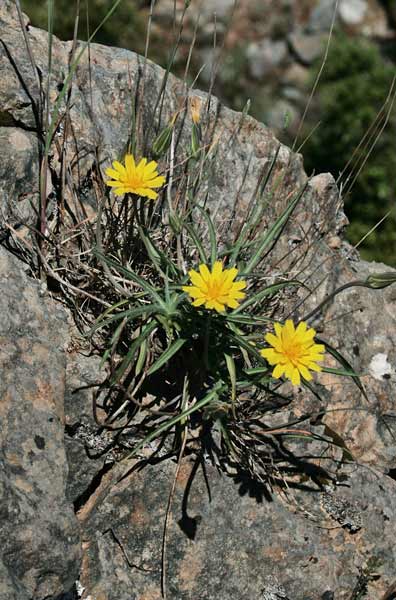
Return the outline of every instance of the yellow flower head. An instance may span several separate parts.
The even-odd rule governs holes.
[[[214,309],[218,312],[223,312],[226,306],[232,308],[236,308],[240,305],[238,301],[244,298],[246,294],[240,290],[246,287],[246,281],[234,281],[238,273],[237,268],[224,269],[221,261],[215,262],[211,273],[205,264],[199,265],[199,273],[193,270],[188,271],[192,285],[188,286],[183,286],[183,291],[187,292],[193,300],[193,305],[197,307],[203,305],[208,309]]]
[[[301,376],[307,380],[313,379],[308,369],[316,371],[321,371],[321,367],[316,363],[322,359],[325,349],[324,345],[314,343],[314,337],[316,333],[313,328],[307,328],[307,323],[300,322],[296,329],[292,320],[287,320],[283,326],[279,323],[274,324],[276,335],[269,333],[265,336],[266,341],[273,347],[260,350],[261,355],[268,361],[270,365],[276,365],[272,373],[273,377],[279,378],[283,375],[290,379],[293,385],[299,385],[301,380]]]
[[[113,179],[106,181],[107,185],[115,188],[114,193],[119,196],[127,193],[131,193],[155,200],[159,194],[152,188],[160,188],[165,182],[165,177],[158,175],[156,162],[152,161],[147,164],[147,159],[143,157],[137,165],[132,155],[128,154],[125,157],[125,166],[117,161],[113,161],[113,168],[106,168],[106,175]]]

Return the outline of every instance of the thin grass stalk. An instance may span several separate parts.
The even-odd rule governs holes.
[[[336,0],[334,6],[332,20],[330,28],[326,46],[324,56],[321,65],[313,86],[298,127],[294,141],[292,146],[292,150],[294,150],[296,145],[303,126],[313,98],[314,96],[327,60],[332,37],[336,19],[338,11],[339,1],[341,0]]]
[[[395,78],[394,78],[390,87],[388,95],[373,121],[370,125],[365,133],[362,137],[359,143],[354,149],[352,154],[350,158],[347,162],[344,168],[336,180],[337,184],[341,182],[350,164],[353,162],[354,158],[361,147],[365,148],[366,138],[369,137],[369,140],[372,134],[372,129],[376,129],[378,125],[377,121],[381,121],[387,104],[388,104],[392,96],[393,88],[395,84]]]
[[[354,177],[348,188],[347,187],[346,196],[350,192],[353,186],[360,174],[376,145],[387,125],[389,121],[391,113],[392,112],[396,96],[396,91],[392,97],[389,108],[386,114],[384,121],[370,147]],[[392,89],[393,89],[396,79],[395,77],[392,82]]]

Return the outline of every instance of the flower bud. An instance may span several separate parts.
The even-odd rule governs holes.
[[[200,98],[196,96],[189,98],[189,104],[190,112],[193,123],[197,125],[200,121],[200,115],[202,106],[202,102],[201,98]]]
[[[197,124],[193,123],[191,139],[191,149],[193,158],[198,158],[200,152],[201,138],[201,132],[199,124]]]
[[[161,131],[153,143],[152,149],[152,153],[154,157],[159,158],[165,154],[169,147],[171,142],[174,125],[177,119],[178,113],[175,113],[168,125]]]
[[[367,286],[373,289],[381,289],[386,287],[396,282],[396,272],[384,272],[372,274],[368,276],[365,282]]]

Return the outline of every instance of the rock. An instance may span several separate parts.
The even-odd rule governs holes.
[[[313,487],[309,494],[290,488],[287,500],[275,495],[269,502],[269,493],[265,486],[252,481],[242,475],[232,478],[219,474],[208,462],[194,473],[192,463],[185,461],[179,474],[169,527],[166,565],[168,598],[189,599],[249,600],[255,598],[301,600],[317,600],[332,592],[337,599],[350,600],[352,592],[358,585],[361,572],[376,573],[381,576],[368,579],[368,598],[380,598],[394,578],[394,535],[396,526],[392,517],[396,510],[396,482],[389,478],[381,478],[370,470],[348,467],[348,485],[325,490]],[[80,516],[87,541],[86,557],[81,574],[81,582],[94,598],[112,600],[160,599],[161,540],[165,506],[175,466],[168,462],[137,471],[123,482],[110,484],[105,499],[90,512]],[[185,497],[188,480],[192,483],[189,493]],[[204,469],[209,483],[206,487]],[[378,537],[378,531],[388,533]]]
[[[269,127],[278,131],[288,127],[289,126],[294,127],[295,123],[298,118],[298,113],[292,103],[285,100],[280,100],[266,113],[266,122]]]
[[[36,134],[17,127],[0,127],[0,143],[3,150],[0,166],[0,192],[2,199],[2,204],[0,208],[0,225],[6,222],[19,229],[22,224],[28,224],[35,227],[37,216],[31,206],[37,207],[39,203],[39,191],[38,182],[39,178],[38,161],[39,155]],[[9,177],[9,173],[13,173],[13,178]]]
[[[334,17],[334,13],[336,4],[336,0],[319,0],[316,4],[311,13],[307,24],[307,28],[308,32],[312,33],[329,32]]]
[[[301,65],[302,64],[294,63],[282,74],[282,85],[294,87],[300,90],[304,90],[306,85],[309,78],[309,70]]]
[[[75,350],[71,349],[67,356],[65,399],[64,397],[66,430],[65,441],[65,447],[69,470],[66,492],[67,499],[74,504],[76,511],[86,499],[88,491],[102,473],[107,471],[111,463],[111,453],[106,452],[112,442],[112,436],[106,431],[101,431],[93,416],[93,395],[96,390],[96,385],[104,379],[104,371],[100,369],[101,358],[94,355],[85,356]],[[99,408],[97,416],[105,418]]]
[[[369,598],[381,598],[394,577],[396,521],[394,402],[396,383],[395,290],[375,291],[359,287],[344,292],[309,319],[319,333],[345,354],[354,370],[363,375],[367,399],[353,381],[322,372],[316,381],[320,398],[298,389],[295,402],[283,410],[268,413],[268,426],[309,416],[304,426],[322,439],[285,441],[289,461],[308,476],[301,481],[292,477],[288,488],[275,491],[235,470],[222,476],[204,455],[195,472],[189,458],[183,462],[177,483],[168,532],[167,573],[168,597],[182,600],[276,598],[295,600],[349,600],[367,586]],[[84,600],[147,600],[160,599],[161,542],[164,514],[176,464],[169,461],[149,465],[120,480],[127,466],[100,455],[110,440],[91,416],[92,386],[100,382],[99,359],[86,347],[76,350],[64,312],[22,269],[10,254],[2,250],[3,269],[0,281],[0,306],[3,430],[2,517],[1,592],[6,598],[44,600],[71,595],[80,565],[79,542],[83,553],[80,577]],[[302,157],[278,142],[269,128],[226,108],[212,97],[206,124],[217,138],[217,152],[213,165],[213,181],[202,193],[226,236],[244,222],[260,173],[265,173],[277,152],[273,175],[276,188],[260,224],[264,232],[303,186],[306,190],[273,252],[268,254],[266,268],[274,279],[284,272],[303,279],[311,291],[301,290],[290,299],[297,318],[303,317],[342,284],[366,277],[371,270],[389,268],[362,263],[341,235],[347,223],[334,179],[327,173],[308,179],[303,168]],[[64,141],[74,189],[96,214],[91,175],[97,158],[102,169],[126,151],[130,129],[131,96],[141,90],[143,59],[130,52],[91,44],[89,70],[86,55],[78,66],[70,96],[72,132]],[[5,170],[1,209],[7,220],[13,218],[9,208],[24,192],[34,194],[38,184],[34,153],[36,81],[16,19],[14,2],[7,1],[0,6],[2,50],[0,94],[1,134],[8,146],[3,152],[8,165],[16,161],[17,183],[13,171]],[[165,71],[148,61],[141,125],[149,148],[154,134],[148,127]],[[70,44],[54,40],[52,102],[69,68]],[[169,76],[161,125],[175,112],[185,91],[183,83]],[[46,33],[30,27],[27,32],[34,56],[46,81]],[[188,115],[176,123],[179,148],[190,148],[191,121]],[[57,183],[60,169],[57,145],[51,146],[51,183]],[[270,69],[288,60],[283,42]],[[19,153],[9,140],[15,134],[26,142]],[[23,76],[25,86],[16,78],[14,63]],[[238,209],[233,215],[233,203],[238,197]],[[78,513],[78,525],[73,514],[73,504]],[[70,471],[67,475],[65,444]]]
[[[283,63],[288,55],[286,42],[281,40],[277,41],[273,41],[266,39],[258,43],[251,43],[248,47],[246,51],[250,73],[255,79],[260,80],[264,78],[271,73]]]
[[[324,53],[327,37],[327,36],[321,33],[313,34],[305,34],[296,32],[287,36],[291,51],[302,65],[307,66],[311,64]]]
[[[203,4],[199,5],[204,20],[208,20],[212,21],[216,15],[216,19],[225,20],[229,16],[234,6],[234,0],[206,0]]]
[[[345,25],[350,26],[355,26],[363,22],[368,9],[368,4],[367,0],[341,0],[339,6],[338,12],[341,20]]]
[[[1,534],[2,542],[0,557],[4,569],[8,569],[8,576],[0,588],[0,597],[41,600],[72,588],[80,568],[80,548],[79,533],[72,507],[66,502],[65,491],[68,468],[64,448],[64,424],[63,399],[65,380],[65,360],[63,346],[67,337],[65,314],[60,305],[49,301],[41,294],[39,285],[28,278],[21,263],[4,250],[0,248],[0,278],[2,289],[0,296],[0,368],[1,450],[2,469],[0,478]]]
[[[387,288],[380,293],[364,288],[352,288],[338,295],[337,301],[326,309],[321,318],[329,323],[328,333],[335,339],[343,337],[342,347],[346,357],[353,363],[355,370],[362,375],[362,381],[367,390],[368,400],[362,405],[356,403],[354,392],[349,385],[343,385],[343,397],[332,403],[334,409],[348,406],[350,410],[330,412],[326,415],[325,422],[333,430],[339,433],[356,459],[386,472],[396,461],[396,446],[390,442],[396,437],[396,422],[394,416],[393,386],[396,382],[396,333],[394,325],[396,318],[396,301],[394,288]],[[389,271],[389,267],[380,264],[360,262],[355,268],[355,277],[364,281],[369,274]],[[329,376],[324,383],[331,393],[337,385],[333,376]],[[341,266],[339,275],[341,284],[345,272]],[[350,339],[351,327],[355,330],[354,340]],[[358,418],[357,409],[361,413]]]

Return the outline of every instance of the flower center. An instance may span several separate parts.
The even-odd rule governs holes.
[[[127,175],[126,179],[125,184],[133,188],[136,188],[143,187],[143,178],[135,175],[128,177]]]
[[[302,353],[301,345],[298,343],[294,342],[294,343],[286,345],[283,346],[283,349],[284,353],[287,357],[293,364],[297,362],[301,359]]]
[[[216,282],[209,282],[208,285],[208,290],[207,294],[210,299],[213,300],[217,299],[221,294],[222,290],[222,284],[218,282],[214,281]]]

